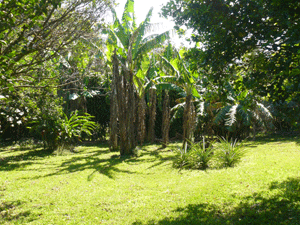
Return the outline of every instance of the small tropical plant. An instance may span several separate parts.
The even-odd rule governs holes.
[[[66,114],[63,113],[64,118],[61,121],[60,126],[61,124],[60,139],[60,147],[64,148],[73,149],[73,148],[76,143],[76,142],[81,140],[81,136],[84,132],[88,135],[92,135],[92,131],[96,128],[96,124],[93,120],[91,122],[92,116],[86,113],[82,115],[79,115],[77,110],[73,112],[72,112],[70,116],[70,118],[68,118]]]
[[[233,167],[238,163],[239,163],[246,152],[244,148],[243,143],[238,143],[236,138],[234,141],[229,141],[229,140],[222,137],[223,138],[219,138],[220,143],[218,146],[218,151],[216,152],[216,156],[224,167]]]
[[[60,122],[62,118],[61,115],[62,111],[61,107],[55,105],[51,103],[45,104],[44,108],[40,108],[41,110],[37,112],[37,113],[36,117],[32,118],[32,121],[30,122],[28,127],[31,131],[34,137],[38,139],[42,140],[44,149],[46,149],[52,152],[53,151],[57,149],[59,145],[59,134],[61,129]]]
[[[52,152],[58,149],[67,149],[71,150],[74,146],[76,142],[80,140],[82,134],[85,133],[88,135],[92,135],[92,131],[97,127],[95,122],[91,121],[92,116],[88,114],[79,115],[77,111],[72,112],[69,119],[66,114],[59,110],[57,110],[61,112],[59,113],[48,115],[42,115],[42,117],[38,118],[30,124],[34,125],[29,128],[33,131],[40,134],[44,145],[44,149],[47,149]]]

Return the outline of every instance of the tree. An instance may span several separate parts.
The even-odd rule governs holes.
[[[141,80],[143,80],[143,75],[141,78],[139,71],[143,71],[142,67],[142,62],[145,55],[154,49],[160,46],[169,36],[169,32],[165,32],[161,34],[157,34],[146,36],[147,32],[151,26],[150,21],[153,9],[151,8],[148,13],[145,20],[138,26],[136,26],[134,14],[134,0],[127,0],[121,22],[117,16],[115,10],[111,8],[114,20],[113,25],[107,31],[109,36],[108,41],[108,50],[112,57],[113,73],[112,79],[115,79],[116,85],[116,93],[118,114],[120,141],[120,155],[128,155],[133,154],[133,149],[137,146],[136,133],[136,128],[145,119],[136,120],[137,110],[140,114],[144,114],[142,108],[136,109],[138,106],[142,107],[143,103],[140,104],[135,101],[143,96],[144,95],[139,95],[137,90],[143,87]],[[115,93],[113,89],[111,93]]]
[[[36,87],[38,82],[47,79],[55,79],[52,75],[50,71],[44,71],[45,63],[56,57],[66,49],[70,43],[87,33],[89,33],[96,22],[103,16],[107,6],[107,2],[100,0],[95,1],[81,0],[64,1],[60,0],[53,0],[45,1],[39,0],[35,1],[31,0],[19,1],[11,0],[13,1],[1,1],[0,6],[1,23],[0,34],[0,72],[4,77],[1,78],[1,93],[6,90],[16,90],[25,87]],[[41,85],[47,85],[46,83]]]
[[[62,88],[77,80],[75,79],[71,81],[62,77],[62,70],[58,69],[67,52],[74,48],[74,42],[80,38],[88,37],[96,30],[101,29],[101,19],[105,14],[109,2],[102,0],[91,1],[87,0],[72,0],[68,1],[60,0],[26,0],[22,1],[10,0],[5,0],[0,2],[0,94],[2,97],[0,101],[0,106],[14,106],[15,99],[18,99],[19,105],[28,110],[32,115],[32,112],[39,113],[47,106],[51,107],[51,103],[39,105],[39,100],[52,101],[57,95],[57,88]],[[48,94],[50,98],[42,98]],[[71,74],[75,78],[76,72]],[[35,107],[44,107],[39,110]],[[1,111],[6,110],[1,107]],[[52,112],[54,108],[48,110]]]
[[[242,57],[246,54],[256,51],[257,53],[252,59],[251,64],[256,66],[257,70],[253,70],[247,74],[249,79],[249,86],[256,87],[260,94],[265,96],[270,95],[275,100],[281,100],[290,99],[291,93],[295,99],[299,97],[300,78],[299,73],[299,59],[300,47],[299,43],[300,27],[299,19],[300,15],[300,5],[299,1],[291,0],[284,1],[270,0],[263,1],[251,0],[229,1],[225,0],[171,0],[163,9],[163,15],[173,17],[178,29],[183,25],[193,30],[192,41],[199,44],[189,52],[189,57],[193,58],[195,68],[207,66],[211,71],[211,80],[214,80],[221,85],[224,78],[232,75],[229,71],[232,65],[239,63]]]

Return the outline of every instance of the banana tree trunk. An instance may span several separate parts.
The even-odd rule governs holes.
[[[133,78],[133,72],[129,71],[125,73],[129,82],[127,82],[126,94],[127,98],[126,111],[126,122],[128,131],[127,142],[128,140],[128,145],[126,150],[125,155],[129,155],[133,154],[133,151],[137,144],[136,137],[136,127],[135,129],[136,121],[136,99]]]
[[[149,91],[149,121],[148,136],[147,141],[153,143],[155,140],[155,130],[156,112],[156,89],[152,88]]]
[[[129,71],[123,71],[122,75],[119,72],[119,62],[117,58],[116,54],[114,54],[113,59],[113,72],[116,79],[117,103],[118,104],[117,108],[119,125],[120,143],[120,155],[129,155],[133,154],[133,150],[136,146],[135,133],[135,101],[134,89],[133,78],[133,74]]]
[[[163,104],[163,112],[162,129],[162,145],[164,149],[168,144],[169,142],[169,138],[170,122],[170,112],[169,95],[167,89],[165,92]]]
[[[183,148],[186,153],[188,149],[190,142],[194,141],[193,140],[193,137],[195,125],[195,110],[194,106],[192,102],[192,96],[190,95],[189,94],[186,98],[186,102],[184,110],[183,121]]]
[[[138,129],[137,131],[138,135],[138,140],[140,145],[144,145],[143,144],[145,140],[146,129],[145,122],[146,104],[146,102],[143,94],[142,96],[138,96],[138,107],[137,111],[138,123],[137,125]]]
[[[118,149],[118,108],[117,95],[117,91],[116,82],[118,78],[116,77],[118,74],[118,67],[116,63],[116,61],[114,65],[114,70],[112,76],[111,92],[110,99],[110,150],[113,151],[117,151]]]

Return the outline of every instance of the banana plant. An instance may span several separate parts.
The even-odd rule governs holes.
[[[192,71],[188,69],[188,64],[182,56],[184,54],[184,50],[178,51],[170,44],[169,44],[166,49],[165,53],[162,55],[160,55],[161,63],[161,67],[160,76],[156,80],[160,81],[159,85],[165,88],[175,89],[179,89],[182,91],[184,98],[184,103],[180,103],[184,106],[183,123],[183,148],[186,153],[188,149],[188,143],[191,143],[193,140],[193,134],[195,126],[195,110],[193,102],[193,98],[201,98],[201,97],[197,89],[196,82],[199,77],[197,73]]]
[[[143,58],[154,49],[160,46],[163,42],[169,38],[169,31],[159,34],[146,35],[153,26],[150,22],[152,14],[153,8],[150,9],[145,19],[138,27],[135,22],[134,9],[134,0],[127,0],[121,21],[119,20],[115,11],[114,8],[111,8],[114,22],[107,30],[108,37],[107,46],[109,57],[112,58],[113,71],[112,82],[115,82],[113,93],[115,94],[115,104],[117,104],[118,117],[120,132],[120,155],[126,155],[133,154],[133,150],[137,144],[136,137],[136,129],[139,125],[145,119],[137,120],[136,111],[143,104],[136,104],[136,97],[139,102],[143,95],[144,78],[143,73],[138,71],[143,71]],[[140,109],[140,114],[144,114],[143,113]]]

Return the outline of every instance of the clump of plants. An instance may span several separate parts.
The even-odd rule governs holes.
[[[216,152],[216,156],[219,161],[223,167],[233,167],[241,161],[241,160],[244,156],[246,152],[242,142],[239,143],[236,138],[233,142],[232,140],[230,141],[228,140],[223,137],[218,139],[220,142],[218,146],[218,151]]]
[[[71,113],[69,119],[66,114],[62,112],[60,116],[52,117],[43,115],[32,122],[33,126],[29,127],[36,133],[40,134],[42,140],[44,145],[44,149],[48,149],[49,151],[62,150],[66,149],[69,150],[73,150],[76,143],[81,140],[82,134],[92,135],[92,132],[95,128],[96,124],[91,120],[92,116],[86,113],[81,115],[76,111]]]
[[[190,143],[189,148],[186,152],[183,148],[177,148],[177,154],[174,161],[174,167],[179,168],[184,168],[199,169],[204,170],[208,168],[209,164],[212,159],[214,154],[213,151],[213,143],[206,143],[204,138],[203,137],[203,142],[194,143]]]
[[[196,169],[205,170],[211,166],[215,162],[219,162],[221,165],[221,167],[233,167],[241,161],[246,152],[242,143],[238,143],[237,138],[233,141],[228,140],[223,137],[218,139],[220,143],[215,144],[215,142],[209,143],[205,142],[204,137],[202,142],[194,143],[189,143],[189,149],[185,150],[179,147],[176,150],[177,153],[173,162],[174,168],[187,169]]]
[[[173,150],[177,153],[176,154],[173,162],[173,166],[176,168],[180,168],[181,169],[186,168],[190,168],[190,162],[189,160],[190,156],[190,152],[186,152],[183,148],[179,147],[178,147]]]

